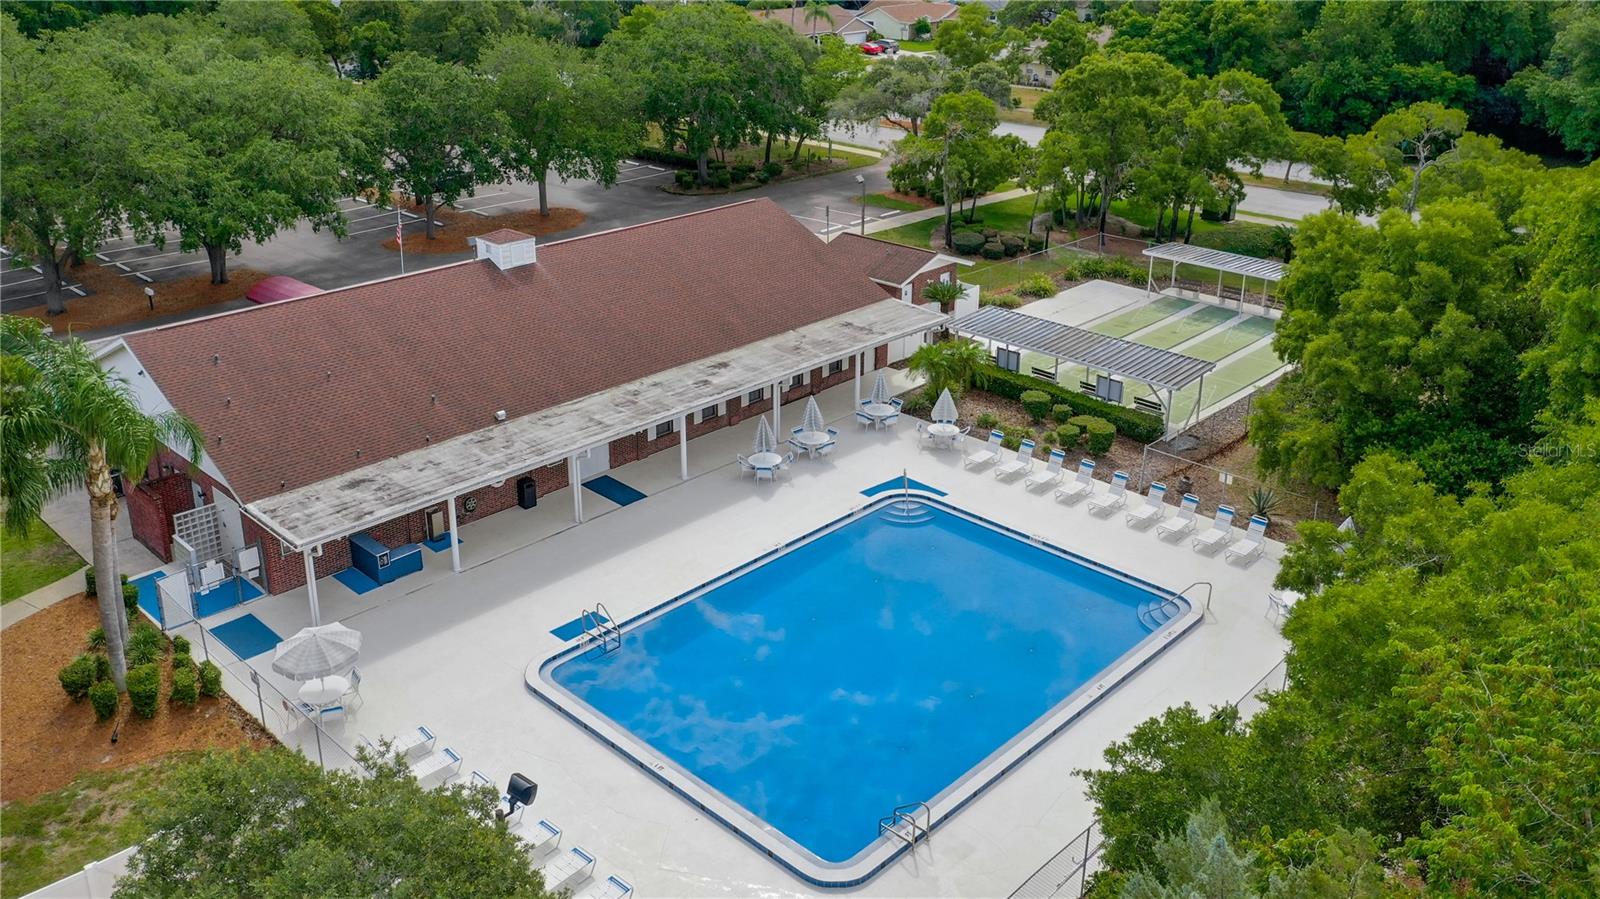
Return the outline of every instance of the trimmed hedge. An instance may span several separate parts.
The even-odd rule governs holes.
[[[161,680],[159,670],[155,664],[144,664],[130,669],[127,675],[126,682],[131,705],[135,713],[147,719],[155,717],[159,708]]]
[[[175,635],[172,639],[172,646],[175,654],[189,655],[191,652],[191,645],[185,636]]]
[[[170,699],[173,703],[191,707],[198,702],[199,694],[197,686],[195,669],[191,665],[173,669],[172,684]]]
[[[1037,389],[1025,390],[1017,397],[1035,423],[1042,421],[1044,417],[1051,409],[1052,399],[1048,393]]]
[[[88,691],[88,697],[98,720],[105,721],[114,717],[118,709],[120,697],[114,683],[109,680],[103,680],[94,684]]]
[[[1086,443],[1088,451],[1093,455],[1098,456],[1102,455],[1110,449],[1116,436],[1116,429],[1111,423],[1102,418],[1095,416],[1079,416],[1080,421],[1075,422],[1086,434]]]
[[[1076,446],[1081,436],[1081,431],[1078,426],[1071,424],[1063,424],[1055,431],[1057,439],[1063,448]]]
[[[159,630],[139,622],[132,628],[125,651],[129,667],[150,664],[160,660],[165,653],[165,641]]]
[[[74,701],[79,701],[87,696],[95,682],[98,668],[93,655],[84,654],[79,656],[58,671],[58,679],[67,695]]]
[[[952,248],[957,252],[963,255],[973,255],[979,253],[986,241],[982,234],[972,231],[954,231],[951,237]]]
[[[127,614],[130,621],[136,620],[139,612],[139,591],[137,586],[130,583],[124,582],[122,586],[123,598]]]
[[[199,687],[202,694],[209,697],[221,696],[222,690],[222,677],[220,668],[208,659],[199,665]]]
[[[1163,425],[1160,417],[1103,401],[1021,373],[1007,371],[991,364],[979,367],[973,385],[992,394],[1020,401],[1021,393],[1030,390],[1039,390],[1051,395],[1053,403],[1068,405],[1080,413],[1097,416],[1111,423],[1117,431],[1139,442],[1149,444],[1163,437]]]
[[[688,154],[652,146],[642,146],[637,148],[629,156],[649,162],[656,162],[674,166],[697,167],[697,158]]]
[[[1275,252],[1275,234],[1276,226],[1249,222],[1236,221],[1222,228],[1196,233],[1190,241],[1193,245],[1267,259],[1278,258]]]
[[[1051,418],[1059,424],[1063,424],[1068,422],[1074,413],[1074,411],[1071,406],[1064,404],[1057,404],[1052,406],[1051,411]]]
[[[992,293],[982,293],[980,297],[980,306],[992,306],[1009,309],[1019,308],[1022,304],[1021,299],[1015,295]]]
[[[984,258],[992,260],[998,260],[1002,258],[1006,255],[1005,250],[1002,244],[996,240],[990,240],[981,246],[980,253]]]

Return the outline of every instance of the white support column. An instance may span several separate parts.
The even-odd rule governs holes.
[[[448,501],[447,512],[450,540],[451,558],[453,571],[457,573],[462,571],[460,554],[456,505],[457,497],[452,496]]]
[[[687,425],[688,417],[686,413],[677,417],[674,427],[679,436],[680,479],[684,481],[688,480],[688,464],[687,447],[689,436],[687,432]]]
[[[861,401],[861,392],[865,353],[863,352],[857,354],[855,361],[854,384],[854,393],[855,407],[859,408]]]
[[[1171,264],[1171,271],[1169,281],[1169,288],[1175,288],[1177,260],[1173,260]]]
[[[775,382],[771,385],[772,395],[772,403],[773,425],[774,433],[781,435],[781,382]]]
[[[1223,282],[1224,272],[1219,269],[1218,274],[1217,297],[1219,305],[1224,305],[1223,288]]]
[[[1155,257],[1150,255],[1147,276],[1146,295],[1147,299],[1150,295],[1153,284],[1153,268]]]
[[[583,523],[582,498],[581,492],[582,488],[579,466],[579,456],[575,454],[568,458],[569,480],[569,486],[572,494],[573,508],[574,523]]]
[[[304,565],[306,576],[306,581],[312,625],[316,626],[321,625],[316,583],[315,562],[312,549],[308,549],[303,552]]]

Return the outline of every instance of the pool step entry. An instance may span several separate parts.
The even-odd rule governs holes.
[[[931,811],[925,802],[914,802],[896,807],[890,815],[879,819],[879,836],[887,834],[904,841],[913,850],[919,841],[925,841],[930,834],[931,824]]]
[[[933,510],[924,503],[911,499],[901,499],[890,503],[884,510],[884,516],[886,521],[892,524],[904,526],[918,526],[934,518]]]
[[[615,620],[602,603],[597,603],[593,609],[584,609],[580,617],[583,630],[583,641],[588,644],[596,644],[603,654],[622,647],[622,633]]]
[[[1154,599],[1141,602],[1136,615],[1143,626],[1149,631],[1154,632],[1178,616],[1181,608],[1178,602],[1173,599]]]

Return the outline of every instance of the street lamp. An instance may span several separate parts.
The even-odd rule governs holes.
[[[855,180],[861,187],[860,229],[861,236],[865,236],[866,208],[866,188],[864,175],[859,174],[855,174]]]
[[[154,311],[154,306],[155,292],[153,288],[148,286],[144,288],[143,292],[147,299],[150,311]]]

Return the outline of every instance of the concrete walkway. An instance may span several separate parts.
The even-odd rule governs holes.
[[[0,629],[8,627],[68,597],[83,591],[85,587],[85,574],[89,566],[85,566],[53,583],[35,590],[0,606]]]
[[[867,224],[866,230],[869,234],[907,224],[939,217],[945,215],[942,205],[931,208],[902,213],[891,218],[872,221]],[[1002,201],[1028,196],[1032,192],[1024,188],[1018,188],[988,195],[979,199],[976,205],[983,206]]]

